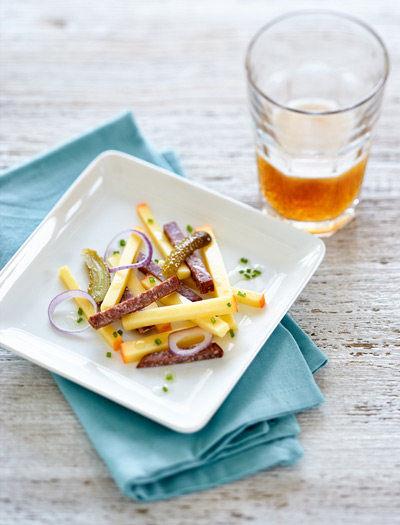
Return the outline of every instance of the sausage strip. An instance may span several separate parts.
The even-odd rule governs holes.
[[[223,349],[216,343],[212,343],[209,347],[191,356],[180,356],[175,354],[169,350],[151,353],[144,356],[137,365],[137,368],[141,368],[163,366],[168,366],[178,364],[188,363],[218,358],[222,358],[224,354]]]
[[[184,260],[190,269],[193,280],[201,293],[204,294],[214,291],[214,284],[211,276],[208,272],[203,262],[197,253],[194,252]],[[164,225],[163,229],[166,236],[172,245],[174,246],[183,240],[185,236],[175,221],[173,221]]]
[[[99,329],[121,319],[123,317],[129,314],[142,309],[152,303],[178,290],[179,286],[179,280],[175,275],[173,277],[136,296],[122,302],[108,309],[95,314],[88,319],[89,322],[94,329]]]
[[[126,287],[122,296],[120,302],[124,302],[126,300],[133,298],[134,296],[133,294],[128,287]],[[141,334],[143,334],[151,330],[156,325],[151,325],[153,326],[141,327],[136,330]]]
[[[161,267],[151,260],[147,265],[138,268],[140,272],[147,276],[148,272],[161,281],[165,281],[165,277],[163,276]],[[188,287],[179,281],[179,287],[177,291],[181,295],[185,297],[192,302],[194,302],[202,300],[202,297],[200,296]],[[139,262],[145,258],[144,253],[139,253],[137,260]]]

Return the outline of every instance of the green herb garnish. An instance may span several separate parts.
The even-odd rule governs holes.
[[[229,301],[227,304],[228,307],[231,307],[231,303]]]
[[[111,358],[112,354],[111,352],[107,352],[106,355],[107,358]]]
[[[164,392],[168,392],[168,388],[165,386],[162,387],[162,388]]]
[[[123,331],[122,330],[118,330],[118,334],[122,336],[123,335]]]
[[[83,313],[83,312],[82,308],[79,308],[77,312],[77,313],[80,317]]]
[[[115,330],[113,333],[113,337],[116,338],[118,337],[118,334]]]
[[[189,233],[192,233],[193,231],[193,227],[191,225],[187,225],[187,226],[186,228]]]
[[[122,247],[126,246],[126,241],[123,239],[122,238],[119,242],[120,246],[122,246]]]
[[[149,223],[153,223],[154,221],[154,219],[152,218],[150,218],[146,221]]]
[[[80,316],[77,320],[77,323],[81,323],[83,320],[82,316],[81,318]]]
[[[237,295],[241,297],[246,297],[246,293],[244,292],[238,291]]]
[[[161,345],[162,343],[161,339],[158,338],[157,337],[154,341],[156,345]]]
[[[154,277],[150,276],[149,278],[149,282],[153,284],[155,283],[155,281]]]
[[[168,373],[165,375],[165,379],[168,381],[172,381],[173,379],[173,375],[172,373]]]
[[[240,261],[241,263],[246,264],[248,263],[248,259],[243,257],[240,259]]]
[[[235,337],[235,334],[233,329],[230,329],[229,332],[232,338]]]
[[[215,324],[216,322],[216,321],[215,317],[211,317],[210,319],[211,323]]]
[[[154,259],[155,263],[158,263],[160,261],[158,259]]]
[[[113,255],[121,253],[118,251],[113,251]]]

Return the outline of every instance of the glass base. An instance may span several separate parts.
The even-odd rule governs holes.
[[[297,228],[322,238],[326,238],[332,236],[337,231],[345,226],[355,218],[357,208],[359,203],[359,199],[355,200],[350,207],[345,210],[341,215],[333,219],[322,221],[298,221],[286,218],[278,213],[262,198],[261,211],[266,214],[283,221]]]

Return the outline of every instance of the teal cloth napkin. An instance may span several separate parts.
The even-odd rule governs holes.
[[[191,434],[183,434],[175,432],[53,373],[58,385],[77,415],[96,449],[105,462],[118,485],[125,494],[140,501],[155,501],[213,487],[276,465],[292,465],[302,456],[302,449],[296,436],[301,432],[293,413],[317,406],[323,401],[323,397],[312,375],[327,363],[326,357],[287,314],[273,333],[234,389],[209,423],[201,430]],[[108,149],[123,151],[183,175],[178,159],[172,151],[161,154],[154,150],[142,136],[131,113],[125,113],[114,120],[17,168],[9,170],[0,175],[0,207],[1,231],[0,235],[1,267],[5,264],[87,165],[99,154]]]

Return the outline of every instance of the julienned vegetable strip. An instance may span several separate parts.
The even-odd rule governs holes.
[[[207,315],[220,315],[237,312],[237,303],[235,297],[231,295],[230,296],[208,299],[192,303],[170,306],[166,306],[149,312],[145,311],[138,311],[127,316],[122,319],[123,326],[125,330],[130,330],[153,323],[159,323],[165,321],[173,322],[190,320]]]
[[[115,273],[113,279],[101,305],[101,310],[103,311],[115,305],[119,302],[124,291],[131,271],[130,269],[118,271]],[[131,234],[126,244],[117,266],[122,266],[130,264],[133,262],[138,252],[142,242],[142,239],[137,235]]]
[[[217,316],[213,324],[210,316],[200,317],[201,318],[192,319],[193,323],[219,337],[223,337],[227,333],[229,329],[229,325],[218,317]],[[178,293],[174,293],[160,300],[160,302],[168,306],[180,304],[184,304],[180,297],[179,297]],[[150,283],[150,277],[146,276],[141,282],[143,284],[144,288],[149,289],[154,286],[160,282],[159,280],[153,277],[155,283]]]
[[[259,308],[263,308],[265,304],[265,298],[264,294],[256,292],[241,288],[237,288],[232,286],[232,292],[236,299],[240,303]]]
[[[217,243],[211,226],[207,225],[195,229],[195,231],[201,230],[206,232],[212,237],[212,242],[203,248],[201,252],[207,268],[214,281],[215,293],[217,297],[231,295],[232,293],[231,287],[222,256]],[[233,315],[223,316],[223,320],[229,324],[230,329],[237,330],[237,325]]]
[[[172,251],[172,247],[167,238],[161,229],[150,209],[146,203],[137,204],[137,212],[152,239],[164,257],[168,257],[169,253]],[[190,274],[190,270],[184,262],[178,269],[177,275],[180,280],[187,278]]]
[[[129,363],[140,360],[143,356],[153,352],[157,352],[163,350],[168,349],[168,338],[169,334],[177,330],[172,330],[158,335],[148,335],[139,339],[125,342],[121,345],[121,354],[125,363]],[[192,323],[188,323],[181,327],[183,328],[188,328],[194,326]]]
[[[138,295],[144,292],[145,290],[140,281],[137,277],[134,272],[130,272],[128,279],[127,286],[134,296]],[[157,332],[163,332],[171,330],[171,325],[172,324],[168,323],[155,324]],[[120,254],[115,254],[108,258],[108,264],[111,266],[117,266],[119,262],[120,258]],[[157,303],[152,303],[143,309],[145,310],[158,308]],[[150,327],[154,326],[154,324],[148,326]],[[143,328],[149,328],[147,327],[140,327]]]
[[[127,300],[112,307],[107,310],[92,315],[88,320],[92,327],[97,330],[119,320],[125,316],[143,308],[165,296],[177,290],[179,286],[179,282],[178,277],[174,276],[169,279],[161,283],[150,290],[148,290],[139,295]],[[151,323],[147,323],[141,326],[145,326]],[[158,310],[153,310],[150,312],[155,312]]]
[[[109,325],[97,331],[114,350],[118,350],[123,342],[123,340],[120,334],[118,334],[113,326]],[[59,269],[59,276],[62,281],[68,290],[75,289],[81,289],[78,283],[67,266],[64,266]],[[82,309],[82,314],[88,319],[94,312],[94,308],[92,304],[85,299],[79,298],[78,297],[73,299],[80,309]],[[113,335],[117,333],[117,338]]]

